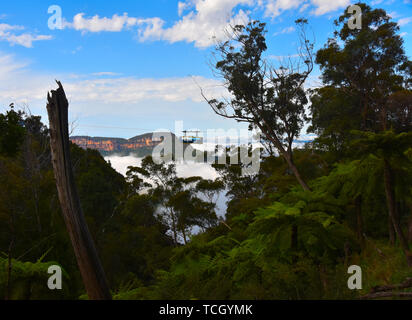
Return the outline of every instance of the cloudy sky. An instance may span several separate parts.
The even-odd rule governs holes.
[[[184,127],[205,130],[212,128],[222,128],[226,130],[238,126],[231,121],[217,117],[202,99],[198,86],[203,87],[209,96],[221,96],[225,93],[218,80],[214,78],[209,66],[214,39],[224,39],[224,28],[229,24],[244,23],[251,19],[258,19],[267,23],[268,58],[275,60],[279,57],[296,54],[296,36],[293,20],[300,17],[307,17],[316,39],[316,48],[322,47],[334,30],[333,22],[352,1],[346,0],[166,0],[71,1],[18,0],[14,1],[2,1],[0,9],[0,113],[12,102],[21,107],[29,107],[32,113],[42,115],[46,124],[47,120],[45,109],[47,91],[56,87],[54,78],[62,81],[70,101],[70,116],[76,123],[74,134],[79,135],[128,137],[158,129],[174,129],[176,119],[184,121]],[[407,53],[411,58],[412,48],[412,0],[376,0],[366,2],[374,7],[384,8],[400,26]],[[47,12],[51,5],[58,5],[62,11],[61,29],[50,29],[47,24],[55,11]],[[318,70],[314,71],[312,83],[316,84]]]

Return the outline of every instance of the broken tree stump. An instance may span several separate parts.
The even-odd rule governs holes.
[[[64,219],[73,247],[84,285],[90,300],[111,300],[111,295],[107,283],[106,277],[85,219],[80,203],[76,187],[71,163],[68,124],[68,102],[62,84],[56,80],[59,88],[48,93],[48,101],[47,108],[49,120],[51,152],[55,178],[60,202]]]

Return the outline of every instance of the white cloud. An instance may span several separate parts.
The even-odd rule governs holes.
[[[274,18],[280,16],[284,12],[290,10],[295,10],[299,9],[299,13],[305,11],[309,6],[313,7],[312,13],[316,15],[322,15],[346,7],[350,4],[350,0],[336,0],[332,1],[328,0],[259,0],[258,2],[260,5],[265,7],[265,15]]]
[[[412,17],[406,17],[408,18],[403,18],[398,20],[398,24],[399,26],[403,26],[409,24],[411,21],[412,23]]]
[[[0,112],[4,112],[12,101],[19,108],[30,108],[31,112],[42,117],[44,123],[47,123],[46,105],[48,92],[57,88],[54,78],[60,80],[63,85],[70,104],[69,113],[70,118],[80,119],[86,124],[114,126],[119,127],[115,129],[105,129],[82,127],[75,134],[96,135],[105,135],[129,137],[136,134],[136,130],[126,129],[139,127],[156,129],[160,127],[165,128],[173,128],[173,120],[183,120],[194,127],[200,127],[208,122],[210,126],[219,126],[223,128],[239,125],[233,121],[217,117],[203,99],[196,81],[203,89],[208,98],[214,97],[219,98],[228,94],[217,80],[200,77],[195,77],[152,79],[143,79],[135,77],[113,76],[98,77],[90,74],[68,74],[32,71],[30,65],[30,61],[22,61],[14,56],[6,54],[0,52]]]
[[[26,34],[16,35],[11,35],[6,38],[7,41],[13,45],[16,44],[29,48],[33,47],[33,42],[38,41],[47,40],[51,40],[53,36],[45,35],[33,35],[25,33]]]
[[[134,103],[145,100],[156,99],[171,102],[176,102],[188,100],[195,102],[204,102],[197,83],[208,92],[212,95],[224,93],[223,88],[219,87],[218,81],[201,77],[168,78],[160,79],[141,79],[129,77],[127,78],[117,78],[91,79],[74,82],[66,82],[65,88],[72,101],[85,102],[92,101],[104,104],[117,103]]]
[[[309,7],[313,7],[312,14],[321,15],[344,7],[350,4],[350,0],[336,0],[332,2],[328,0],[187,0],[178,2],[178,12],[180,19],[170,26],[166,28],[166,22],[159,17],[143,18],[130,17],[127,12],[122,15],[114,14],[111,18],[95,16],[87,18],[83,12],[75,15],[72,22],[65,22],[63,26],[84,32],[119,32],[125,30],[136,30],[140,42],[161,40],[173,43],[181,41],[192,43],[197,47],[204,48],[214,44],[218,40],[224,40],[227,36],[226,32],[229,25],[244,24],[249,21],[249,10],[259,8],[265,10],[265,15],[274,18],[288,10],[295,10],[304,11]],[[283,33],[292,32],[291,27]]]
[[[159,18],[147,18],[149,19],[144,19],[139,21],[139,23],[138,36],[140,41],[155,40],[162,40],[164,31],[163,27],[165,23],[166,22]]]
[[[298,54],[294,54],[292,55],[270,55],[269,54],[268,59],[272,59],[282,61],[286,59],[300,58],[299,57],[301,56]]]
[[[97,73],[92,73],[93,76],[116,76],[121,75],[121,74],[113,72],[95,72]]]
[[[131,30],[133,26],[138,28],[139,39],[142,41],[153,39],[161,38],[162,29],[164,24],[163,20],[159,18],[148,18],[144,19],[133,17],[129,17],[127,12],[120,16],[115,13],[111,18],[103,17],[96,15],[90,18],[85,17],[85,13],[80,13],[75,15],[72,22],[64,21],[63,26],[65,28],[70,28],[84,33],[89,32],[95,33],[102,32],[120,32],[126,30]]]
[[[121,16],[115,14],[110,18],[104,17],[100,18],[97,14],[91,18],[84,18],[85,13],[80,13],[75,15],[72,23],[65,21],[64,23],[64,27],[72,28],[79,31],[100,32],[104,31],[109,32],[120,32],[125,28],[133,26],[138,23],[138,19],[132,17],[128,17],[128,13],[125,13]]]
[[[303,0],[305,1],[299,0],[266,0],[266,13],[265,11],[266,16],[276,17],[280,15],[283,11],[300,8],[298,7],[307,1]]]
[[[106,161],[111,163],[112,167],[118,172],[123,175],[126,176],[127,171],[129,166],[133,166],[137,167],[141,166],[142,158],[138,158],[137,156],[132,155],[128,156],[113,155],[105,157]]]
[[[11,30],[22,30],[25,28],[22,26],[14,25],[14,26],[2,23],[0,25],[0,32],[3,32]]]
[[[2,23],[4,24],[0,24],[0,39],[8,42],[12,45],[20,45],[29,48],[33,47],[33,42],[37,41],[50,40],[52,39],[52,36],[46,35],[33,35],[29,33],[24,33],[17,35],[15,32],[19,30],[23,30],[25,28],[21,26],[15,26],[6,24]]]
[[[137,27],[138,37],[140,41],[154,40],[165,40],[172,43],[180,41],[193,42],[198,47],[206,47],[213,44],[215,38],[222,40],[225,36],[225,29],[229,24],[233,25],[241,23],[246,23],[248,19],[247,13],[241,9],[235,10],[238,5],[253,5],[254,0],[187,0],[178,4],[178,12],[180,16],[185,12],[188,11],[182,18],[169,28],[164,27],[165,21],[158,17],[148,18],[141,18],[129,17],[127,12],[120,16],[116,14],[109,18],[96,15],[90,18],[85,17],[85,13],[80,13],[74,16],[73,22],[64,22],[65,27],[85,32],[119,32],[133,27]]]
[[[219,177],[219,175],[215,169],[211,165],[207,163],[181,162],[176,162],[176,170],[177,176],[184,178],[195,176],[199,176],[205,179],[211,179],[213,180]],[[140,166],[143,159],[133,155],[127,156],[112,155],[104,158],[106,161],[111,163],[112,166],[116,171],[125,176],[128,170],[128,166]],[[224,216],[226,212],[227,205],[226,203],[228,199],[225,195],[226,191],[222,191],[219,195],[216,201],[217,201],[217,214],[220,216]],[[146,181],[150,183],[150,179]]]
[[[247,5],[249,6],[253,4],[253,0],[190,0],[184,3],[188,6],[191,2],[196,7],[184,16],[170,28],[165,29],[159,34],[161,39],[166,40],[172,43],[180,41],[193,42],[196,47],[206,47],[214,44],[215,40],[222,40],[226,37],[225,30],[230,25],[242,24],[247,23],[249,19],[247,13],[241,9],[235,10],[240,5]]]
[[[393,11],[394,12],[387,13],[387,14],[390,18],[395,19],[399,17],[399,14],[397,12]]]
[[[310,5],[309,3],[306,3],[302,5],[299,11],[301,13],[305,11]]]
[[[53,79],[57,78],[62,81],[69,100],[74,103],[89,103],[108,110],[112,104],[131,104],[144,101],[158,100],[168,102],[179,102],[190,101],[199,103],[204,101],[199,89],[200,85],[207,95],[220,97],[226,94],[226,90],[221,85],[219,81],[198,76],[191,77],[155,79],[128,77],[121,77],[117,74],[110,72],[98,72],[91,75],[78,75],[62,74],[58,75],[34,74],[27,68],[28,64],[19,62],[11,55],[5,55],[0,53],[0,102],[6,104],[11,102],[32,104],[34,102],[44,101],[48,91],[56,88]]]
[[[183,162],[176,162],[176,171],[178,176],[184,178],[195,176],[199,176],[205,179],[215,179],[219,176],[215,169],[211,165],[207,163]],[[110,162],[113,168],[120,173],[125,176],[128,170],[128,166],[141,166],[142,159],[134,155],[126,156],[113,155],[105,157],[106,161]]]
[[[311,0],[312,4],[317,8],[313,11],[315,15],[321,15],[343,8],[345,8],[350,5],[350,0],[336,0],[332,1],[328,0]]]
[[[0,81],[4,78],[8,78],[10,74],[15,74],[17,73],[28,65],[28,63],[26,63],[16,62],[13,56],[14,55],[9,55],[1,54],[1,51],[0,53]]]
[[[2,54],[0,51],[0,100],[1,106],[7,105],[12,102],[19,104],[42,99],[44,100],[48,90],[52,88],[52,85],[48,86],[48,82],[54,77],[47,78],[38,74],[34,75],[27,68],[29,64],[28,62],[24,62],[16,61],[13,55]]]
[[[281,34],[287,34],[292,33],[296,30],[295,27],[291,26],[289,27],[287,27],[278,32],[276,32],[275,31],[274,36]]]
[[[216,39],[221,40],[225,37],[225,30],[228,26],[247,22],[248,18],[247,14],[243,9],[234,10],[240,5],[245,5],[249,6],[253,5],[254,0],[187,0],[178,4],[178,14],[183,17],[168,29],[164,27],[165,21],[158,17],[148,18],[141,18],[129,17],[127,13],[120,15],[115,14],[111,18],[95,16],[87,18],[83,12],[75,15],[72,22],[65,21],[64,27],[73,29],[84,32],[118,32],[136,27],[140,41],[157,40],[165,40],[172,43],[180,41],[193,42],[196,47],[206,47],[212,45]]]
[[[193,3],[189,1],[185,2],[183,2],[179,1],[178,4],[178,15],[181,16],[182,16],[183,12],[192,7],[193,5]]]

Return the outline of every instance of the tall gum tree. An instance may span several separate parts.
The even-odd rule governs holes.
[[[383,9],[373,9],[364,3],[358,3],[362,11],[362,29],[351,29],[348,24],[351,15],[347,11],[335,21],[335,25],[341,29],[334,32],[334,38],[329,39],[325,47],[317,52],[316,61],[320,66],[322,74],[323,87],[315,91],[312,97],[312,130],[318,133],[321,137],[325,134],[345,137],[346,141],[340,141],[340,144],[349,144],[355,137],[347,134],[354,130],[379,134],[392,130],[398,133],[409,131],[411,126],[411,93],[412,63],[408,60],[403,47],[403,40],[399,34],[399,27]],[[395,185],[395,178],[389,156],[383,156],[383,180],[390,219],[408,260],[409,265],[412,265],[412,255],[397,216]],[[322,118],[325,108],[331,117],[337,119],[333,115],[341,114],[339,120],[329,123]],[[353,127],[344,128],[339,124],[345,121]],[[339,110],[341,106],[348,107]]]
[[[267,49],[265,37],[265,24],[254,20],[246,25],[236,25],[227,32],[229,40],[219,43],[215,49],[215,56],[217,60],[213,70],[217,76],[223,79],[224,85],[232,96],[228,99],[207,99],[202,90],[203,96],[212,108],[214,112],[220,116],[249,124],[250,128],[259,129],[266,140],[270,142],[285,160],[297,180],[304,190],[310,190],[300,173],[294,162],[292,144],[294,140],[299,134],[306,120],[305,111],[305,106],[308,102],[305,90],[303,86],[313,68],[313,44],[307,39],[305,28],[308,21],[301,19],[296,21],[299,30],[300,46],[297,60],[290,58],[280,66],[274,67],[264,59],[264,54]]]

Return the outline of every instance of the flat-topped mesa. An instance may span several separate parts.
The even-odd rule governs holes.
[[[110,153],[125,153],[136,151],[140,151],[143,149],[152,149],[163,141],[162,139],[153,139],[153,133],[147,133],[128,139],[119,138],[101,137],[77,136],[70,137],[70,141],[84,149],[93,149],[105,154]]]

